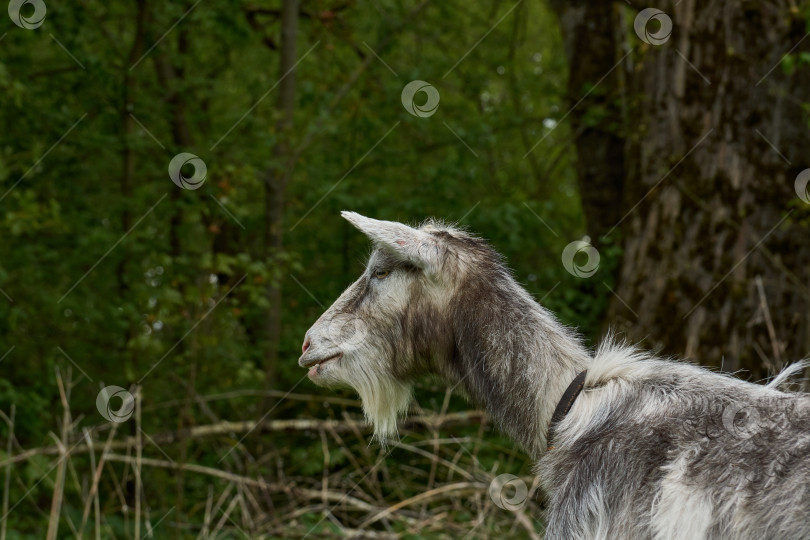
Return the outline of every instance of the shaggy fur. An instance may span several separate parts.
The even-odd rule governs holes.
[[[417,229],[344,211],[343,216],[374,241],[375,249],[363,274],[308,331],[300,363],[315,383],[328,387],[347,386],[356,389],[379,440],[395,435],[397,418],[407,412],[413,381],[425,374],[438,375],[473,402],[485,407],[495,422],[537,460],[536,470],[548,499],[547,538],[810,538],[810,395],[780,392],[778,385],[805,365],[793,367],[768,386],[756,385],[688,364],[659,359],[609,341],[592,356],[575,336],[517,284],[499,256],[486,242],[454,227],[430,220]],[[546,434],[554,408],[572,379],[584,369],[589,370],[583,390],[566,417],[555,428],[554,449],[546,452]]]

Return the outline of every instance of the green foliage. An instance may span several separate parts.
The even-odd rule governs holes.
[[[414,16],[415,3],[303,4],[298,43],[297,87],[292,132],[278,132],[278,50],[280,24],[270,3],[238,7],[224,0],[208,0],[188,11],[192,3],[148,3],[143,36],[137,38],[138,3],[90,0],[79,6],[48,1],[47,21],[37,30],[24,30],[5,22],[0,76],[0,239],[0,355],[5,354],[0,390],[0,411],[16,406],[15,436],[23,448],[48,444],[62,413],[54,374],[72,372],[71,408],[80,428],[104,426],[94,404],[100,386],[142,384],[145,433],[155,433],[223,419],[259,419],[272,406],[269,418],[322,417],[334,412],[292,401],[246,396],[195,404],[195,397],[237,390],[291,389],[304,375],[295,363],[304,331],[359,273],[368,242],[339,217],[339,210],[350,209],[376,217],[417,223],[429,215],[457,222],[489,239],[507,257],[519,280],[540,300],[592,337],[608,299],[600,279],[580,280],[564,271],[559,257],[565,244],[585,234],[572,165],[571,135],[565,121],[565,67],[555,18],[544,4],[521,3],[507,16],[507,4],[430,3]],[[49,498],[54,483],[53,460],[40,456],[14,468],[11,499],[23,497],[24,487],[44,479],[9,519],[20,538],[44,536]],[[268,172],[287,166],[294,152],[297,157],[285,195],[283,251],[271,251],[265,243],[265,182]],[[300,445],[283,463],[301,477],[319,478],[324,458],[320,439],[267,435],[264,450]],[[199,191],[179,190],[166,174],[170,159],[179,152],[193,152],[205,161],[209,175]],[[403,86],[415,78],[433,83],[442,97],[437,113],[427,119],[409,115],[399,101]],[[116,487],[106,481],[103,526],[111,538],[128,536],[132,522],[112,496]],[[150,505],[167,510],[178,495],[173,476],[153,471],[148,478]],[[177,516],[199,516],[209,484],[186,476],[186,503]],[[267,366],[267,313],[280,311],[282,327],[277,366]],[[213,468],[235,439],[214,447],[191,444],[182,455]],[[63,520],[82,521],[77,488],[68,484]],[[599,275],[609,276],[619,258],[618,247],[606,246]],[[247,474],[276,475],[279,468],[273,463],[249,464],[240,451]],[[331,467],[349,466],[347,449],[331,449]],[[443,390],[428,388],[420,399],[440,407]],[[271,304],[266,291],[275,284],[282,288],[281,304]],[[501,452],[481,456],[485,466],[495,465]],[[372,49],[396,74],[375,58],[362,67]],[[246,14],[253,7],[268,8],[253,19]],[[320,534],[335,533],[327,520]],[[297,389],[320,393],[305,383]],[[466,407],[454,399],[451,411]],[[285,142],[283,157],[273,151]],[[259,445],[253,437],[240,445]]]

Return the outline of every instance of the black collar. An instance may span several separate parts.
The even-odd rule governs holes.
[[[581,392],[583,388],[585,379],[588,371],[584,370],[575,377],[566,390],[556,407],[552,416],[549,426],[547,439],[548,451],[553,449],[552,441],[556,424],[560,422],[566,415]]]

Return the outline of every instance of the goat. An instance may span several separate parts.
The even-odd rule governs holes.
[[[546,498],[547,539],[590,538],[810,538],[810,394],[784,393],[777,388],[806,365],[798,362],[765,387],[687,363],[661,359],[609,339],[592,354],[574,332],[560,323],[516,282],[500,256],[487,242],[455,227],[431,220],[416,228],[399,223],[372,219],[344,211],[341,215],[370,238],[375,246],[364,272],[307,331],[299,362],[313,382],[324,387],[351,387],[357,392],[378,440],[396,436],[397,419],[408,411],[413,382],[423,374],[435,374],[487,411],[495,423],[531,455]]]

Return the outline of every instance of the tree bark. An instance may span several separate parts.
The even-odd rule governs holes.
[[[173,63],[165,48],[155,54],[154,58],[158,79],[168,93],[166,99],[171,117],[170,123],[172,134],[172,150],[188,151],[194,147],[194,138],[187,112],[186,96],[182,87],[185,80],[185,70],[182,62]],[[174,186],[170,186],[170,199],[175,207],[170,219],[169,243],[172,260],[175,265],[182,255],[181,227],[183,222],[183,207],[179,200],[185,195],[182,190]],[[193,355],[188,369],[191,379],[186,395],[186,406],[180,410],[177,420],[177,426],[180,430],[195,423],[189,412],[190,394],[192,390],[197,360]],[[185,472],[181,470],[175,474],[175,499],[178,516],[184,516],[185,488]],[[187,56],[189,43],[187,28],[179,28],[177,32],[177,49],[182,59]],[[180,458],[185,461],[189,448],[189,440],[182,440],[180,446]],[[187,344],[181,338],[177,343],[175,353],[182,356]],[[185,295],[182,279],[177,286],[181,296]],[[177,527],[175,534],[177,538],[181,538],[181,530]]]
[[[688,357],[729,370],[746,369],[754,381],[766,376],[785,364],[807,356],[810,345],[810,245],[807,228],[797,219],[809,211],[793,190],[797,174],[810,165],[806,105],[810,100],[810,69],[801,66],[789,75],[778,65],[784,55],[810,51],[804,17],[784,2],[684,1],[656,5],[672,19],[673,33],[667,42],[658,46],[643,43],[630,28],[626,38],[633,49],[634,66],[626,71],[627,89],[607,83],[616,98],[630,104],[623,145],[625,164],[620,193],[621,216],[605,234],[612,239],[621,238],[624,251],[607,320],[634,341],[647,339],[654,348]],[[588,66],[599,63],[603,75],[620,59],[618,50],[608,59],[592,34],[581,33],[588,24],[564,24],[562,28],[568,42],[576,42],[580,54],[571,57],[573,78],[590,69],[592,81],[598,72]],[[580,136],[577,143],[580,160],[592,161],[594,155],[608,160],[615,148],[610,136],[593,141]],[[587,202],[588,192],[582,200],[590,228],[603,228],[600,212],[616,203],[614,196],[599,192],[594,205]],[[579,15],[583,21],[595,20],[605,8],[599,2],[582,2]],[[582,117],[571,114],[575,129],[581,127]]]
[[[606,234],[621,216],[621,197],[624,179],[624,138],[617,127],[623,125],[623,105],[625,97],[621,91],[624,72],[620,60],[625,54],[620,51],[623,35],[616,30],[621,24],[621,12],[612,3],[587,0],[552,0],[552,6],[558,16],[563,33],[564,48],[568,60],[569,72],[567,87],[571,121],[578,151],[576,166],[581,202],[591,237],[596,238]]]
[[[282,5],[280,58],[279,73],[280,82],[278,104],[279,118],[276,128],[276,142],[272,151],[273,161],[264,175],[265,189],[265,257],[270,264],[283,265],[280,255],[283,249],[283,215],[286,187],[290,180],[294,164],[289,143],[289,133],[293,124],[296,81],[294,66],[296,62],[299,9],[298,0],[284,0]],[[275,376],[279,353],[281,334],[282,293],[280,276],[274,276],[267,285],[268,311],[266,320],[267,342],[265,373],[267,387],[275,387]]]
[[[122,235],[130,230],[132,220],[129,206],[132,200],[132,190],[135,174],[135,152],[131,145],[131,139],[135,129],[134,122],[132,118],[134,98],[137,91],[137,81],[132,71],[128,69],[139,57],[143,49],[146,17],[147,13],[145,0],[137,0],[134,36],[128,58],[122,68],[122,102],[120,112],[121,130],[120,134],[121,142],[121,157],[122,167],[120,181],[120,188],[122,200],[121,221]],[[119,297],[123,299],[127,298],[130,290],[126,272],[130,257],[128,246],[126,244],[122,247],[123,255],[116,269],[118,292]],[[130,341],[134,335],[135,321],[130,321],[124,333],[124,348],[127,348]],[[138,372],[138,358],[133,348],[129,355],[129,363]]]

